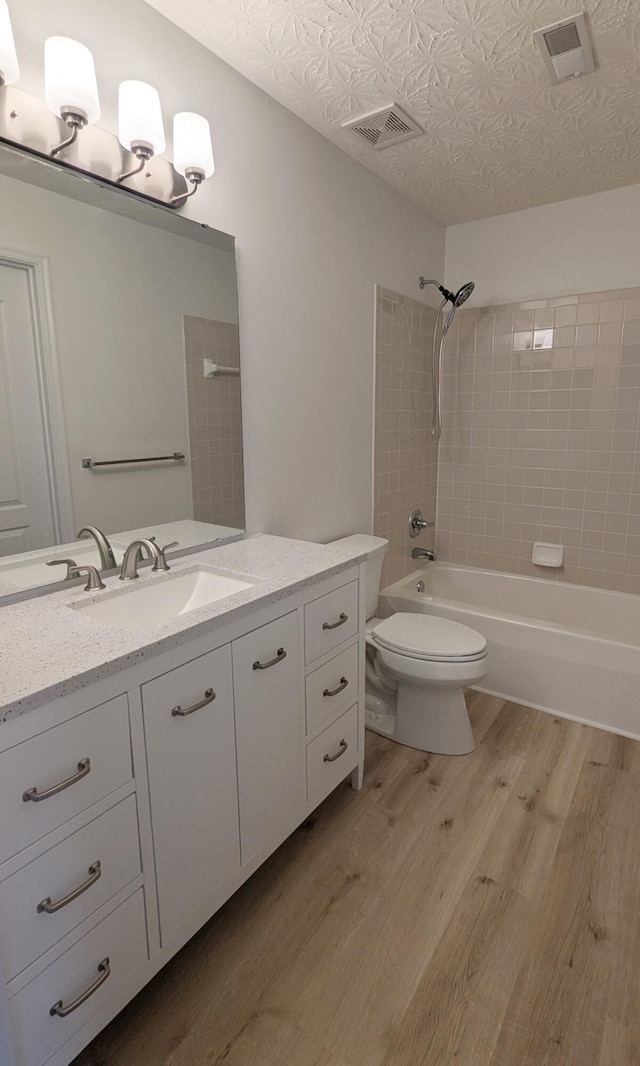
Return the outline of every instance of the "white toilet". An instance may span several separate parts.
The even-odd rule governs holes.
[[[474,750],[475,744],[463,693],[465,686],[476,684],[487,674],[487,643],[482,635],[471,628],[434,615],[398,613],[384,620],[375,617],[383,561],[388,541],[379,537],[356,535],[335,543],[347,543],[367,555],[366,572],[367,596],[366,726],[403,744],[430,752],[451,755],[467,754]]]

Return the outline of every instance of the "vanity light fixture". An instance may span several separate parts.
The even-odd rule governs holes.
[[[181,196],[172,198],[172,204],[182,203],[196,192],[200,184],[214,173],[215,168],[209,123],[203,116],[189,112],[179,112],[173,118],[174,167],[193,187],[191,191]]]
[[[126,187],[126,192],[174,208],[180,208],[215,171],[209,122],[201,115],[184,111],[174,116],[174,164],[163,155],[166,145],[160,97],[154,86],[138,80],[123,81],[119,87],[118,137],[97,125],[100,118],[100,104],[94,59],[90,50],[80,42],[64,36],[50,36],[44,43],[45,100],[37,99],[23,92],[13,84],[19,79],[19,68],[9,9],[11,0],[0,0],[0,141],[17,147],[35,156],[55,158],[57,165],[117,186],[136,175],[141,175]],[[68,126],[70,135],[59,143],[59,128],[46,112],[50,112]],[[89,126],[80,142],[82,149],[67,153],[58,161],[60,154],[79,140],[79,131]],[[137,163],[132,167],[125,153],[131,153]]]
[[[7,0],[0,0],[0,86],[13,84],[19,79],[19,68],[13,32],[8,8]]]
[[[45,43],[45,100],[48,108],[65,122],[72,131],[71,136],[55,147],[50,153],[52,157],[76,141],[79,130],[90,124],[96,123],[100,117],[100,108],[95,68],[92,54],[86,46],[70,38],[57,36],[48,38]]]
[[[118,183],[140,172],[148,160],[164,151],[166,145],[159,93],[154,87],[144,82],[129,79],[119,85],[119,140],[123,147],[137,158],[139,162],[138,166],[120,175]]]

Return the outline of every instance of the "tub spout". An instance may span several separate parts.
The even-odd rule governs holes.
[[[412,550],[412,559],[420,559],[428,561],[436,561],[436,556],[435,552],[429,549],[414,547]]]

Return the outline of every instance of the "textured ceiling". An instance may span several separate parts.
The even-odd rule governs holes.
[[[444,223],[451,224],[640,182],[640,0],[447,0],[147,0],[157,9],[355,158]],[[552,86],[531,31],[586,9],[591,24],[598,68],[594,74]],[[396,100],[426,129],[426,136],[377,152],[340,127],[341,122]]]

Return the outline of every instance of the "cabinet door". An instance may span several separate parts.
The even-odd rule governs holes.
[[[233,642],[233,662],[237,741],[242,864],[246,864],[265,846],[294,828],[305,801],[304,736],[304,714],[302,697],[297,613],[293,612]]]
[[[194,919],[202,920],[207,905],[224,883],[238,871],[240,863],[231,654],[229,644],[180,667],[143,686],[142,693],[162,946]]]

